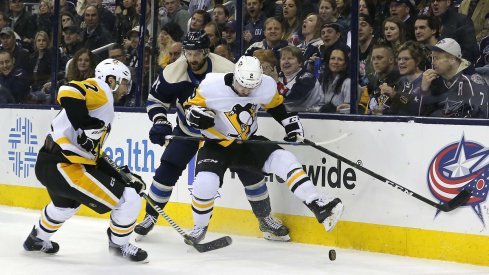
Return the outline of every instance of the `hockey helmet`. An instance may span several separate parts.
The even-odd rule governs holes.
[[[116,91],[121,83],[122,79],[126,79],[128,84],[128,94],[131,88],[131,74],[129,68],[119,60],[109,58],[102,61],[96,66],[95,71],[95,78],[99,79],[106,82],[109,76],[113,76],[116,80],[116,84],[112,91],[112,92]]]
[[[210,48],[210,40],[208,36],[204,30],[201,30],[193,32],[188,32],[185,36],[183,40],[183,48],[187,50],[208,49]]]
[[[256,57],[250,56],[242,56],[237,62],[235,66],[234,73],[234,79],[243,87],[252,89],[256,87],[261,84],[263,71],[260,62]]]

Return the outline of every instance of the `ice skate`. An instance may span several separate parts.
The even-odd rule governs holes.
[[[146,213],[145,217],[141,223],[136,226],[134,230],[135,234],[135,240],[138,241],[142,240],[153,228],[156,223],[157,219],[158,218],[151,215],[147,214]]]
[[[112,242],[111,237],[111,233],[110,229],[107,229],[107,233],[109,240],[109,252],[114,255],[119,256],[130,261],[137,262],[141,262],[145,263],[149,261],[145,260],[147,259],[148,255],[146,251],[133,245],[134,244],[128,243],[123,245],[119,245]]]
[[[58,252],[59,250],[59,245],[55,242],[49,241],[45,241],[38,238],[37,237],[37,231],[34,226],[31,232],[25,241],[23,245],[24,249],[27,251],[38,251],[43,252],[47,254],[54,254]]]
[[[328,202],[326,202],[322,197],[313,201],[306,205],[315,215],[319,223],[322,223],[327,231],[330,232],[335,226],[342,214],[343,210],[343,205],[340,199],[336,198]]]
[[[194,243],[200,243],[204,238],[206,234],[208,226],[204,227],[203,227],[193,226],[195,227],[191,230],[187,232],[187,234],[190,240]],[[192,244],[189,240],[185,239],[184,242],[188,245],[192,245]]]
[[[289,231],[287,227],[283,225],[281,221],[271,215],[262,218],[258,218],[259,222],[259,228],[263,233],[263,237],[268,240],[277,241],[281,241],[285,242],[290,241]]]

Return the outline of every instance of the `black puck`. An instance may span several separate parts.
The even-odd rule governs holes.
[[[334,249],[330,249],[332,250],[329,250],[329,257],[330,261],[335,261],[336,259],[336,251]]]

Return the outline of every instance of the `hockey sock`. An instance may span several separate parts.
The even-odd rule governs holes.
[[[168,201],[169,201],[171,194],[172,194],[173,186],[168,186],[160,183],[154,179],[149,190],[149,198],[154,201],[156,205],[163,209]],[[147,203],[146,204],[146,213],[152,216],[157,217],[158,217],[158,213]]]
[[[62,226],[65,221],[73,216],[77,212],[79,208],[65,208],[57,207],[51,202],[42,210],[40,219],[37,225],[36,223],[37,237],[40,239],[45,240],[49,240],[52,236]]]
[[[120,225],[114,222],[111,216],[110,228],[111,234],[110,238],[112,242],[118,245],[124,245],[128,243],[129,241],[130,234],[132,233],[135,226],[135,221],[129,224],[125,225]]]
[[[245,191],[247,198],[254,213],[256,217],[264,217],[268,216],[271,212],[270,199],[269,200],[268,190],[266,185],[265,178],[259,182],[255,184],[245,187]]]
[[[208,225],[213,209],[215,196],[219,187],[219,177],[215,173],[209,172],[199,172],[196,176],[195,180],[193,184],[194,186],[192,194],[192,209],[194,221],[194,225],[200,227],[204,227]]]

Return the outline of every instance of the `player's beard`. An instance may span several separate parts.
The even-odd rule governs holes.
[[[205,57],[200,63],[196,62],[188,62],[188,65],[192,68],[190,69],[194,72],[201,70],[204,66],[206,61]]]

